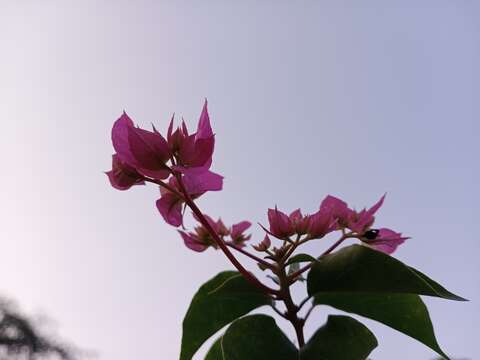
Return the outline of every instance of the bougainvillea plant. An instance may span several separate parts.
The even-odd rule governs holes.
[[[244,220],[228,227],[220,218],[216,220],[203,212],[194,201],[210,191],[221,191],[224,177],[211,171],[215,141],[205,100],[195,133],[190,133],[184,121],[175,129],[173,116],[164,137],[155,127],[150,131],[137,127],[125,112],[114,124],[112,131],[112,140],[115,153],[112,158],[112,169],[107,174],[112,187],[124,191],[135,185],[153,184],[160,187],[160,196],[155,205],[166,223],[178,229],[179,235],[187,248],[199,253],[212,249],[221,252],[230,260],[236,271],[223,271],[203,284],[195,295],[184,319],[180,360],[190,360],[204,342],[228,325],[218,336],[204,359],[211,360],[285,360],[302,359],[353,360],[366,359],[378,343],[373,333],[359,321],[347,315],[333,315],[307,340],[304,335],[304,327],[313,308],[318,305],[328,305],[342,311],[375,320],[414,338],[448,359],[436,340],[428,311],[419,295],[432,296],[452,300],[466,300],[449,291],[421,272],[401,262],[390,255],[409,238],[396,231],[375,225],[375,215],[384,203],[384,195],[372,207],[357,211],[339,198],[329,195],[321,201],[318,211],[307,215],[297,209],[288,214],[275,207],[268,210],[268,227],[260,225],[265,233],[264,238],[248,247],[253,241],[246,232],[252,224]],[[260,314],[248,315],[253,309],[268,305],[281,317],[289,321],[295,330],[296,338],[293,342],[281,331],[272,317]],[[318,242],[331,232],[338,234],[337,240],[321,254],[307,254],[299,251],[306,242]],[[260,280],[237,259],[237,253],[245,255],[266,273],[267,282]],[[290,288],[297,283],[306,284],[306,296],[301,302],[295,303]],[[191,212],[197,226],[189,230],[184,226],[184,216]],[[341,247],[346,239],[357,239],[359,243]]]

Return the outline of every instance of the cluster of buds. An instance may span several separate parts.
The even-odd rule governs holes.
[[[251,225],[251,223],[247,221],[243,221],[233,225],[231,227],[227,227],[220,218],[215,222],[209,215],[204,215],[211,227],[221,239],[224,243],[240,248],[245,247],[245,242],[249,240],[251,236],[244,233]],[[209,230],[203,226],[197,216],[193,216],[199,223],[192,232],[187,232],[180,230],[179,231],[183,239],[186,246],[190,249],[199,252],[203,252],[210,246],[217,250],[218,247]]]
[[[112,157],[112,169],[106,173],[113,187],[120,190],[126,190],[135,185],[143,185],[146,181],[160,185],[160,197],[156,202],[157,209],[166,222],[175,227],[183,226],[184,208],[188,200],[193,201],[209,191],[220,191],[223,186],[223,176],[210,171],[215,143],[215,137],[212,130],[206,100],[198,122],[196,132],[190,134],[184,120],[174,131],[174,117],[172,116],[165,138],[153,126],[151,131],[137,127],[125,112],[114,124],[112,130],[112,143],[116,152]],[[259,252],[268,252],[271,245],[270,235],[287,243],[319,239],[332,232],[338,230],[352,238],[356,238],[365,244],[380,251],[390,254],[407,239],[395,231],[385,228],[373,228],[376,213],[383,203],[384,196],[370,208],[359,211],[350,208],[346,202],[329,195],[321,203],[318,211],[310,215],[303,215],[299,208],[288,215],[276,208],[268,210],[269,229],[263,228],[267,233],[263,241],[253,248]],[[201,253],[209,247],[217,249],[220,241],[231,247],[243,248],[251,236],[244,233],[252,224],[246,220],[227,228],[221,219],[215,221],[210,217],[201,213],[194,216],[199,224],[191,231],[178,230],[185,244],[190,249]]]
[[[322,238],[326,235],[336,230],[340,230],[345,234],[348,232],[348,238],[357,238],[365,244],[377,250],[390,254],[394,252],[398,246],[409,238],[388,228],[383,228],[377,229],[373,227],[375,219],[375,214],[383,204],[385,195],[381,197],[379,201],[370,208],[359,211],[349,208],[347,203],[329,194],[321,203],[318,211],[310,215],[303,215],[300,209],[295,210],[289,215],[277,209],[268,209],[269,230],[263,229],[269,234],[280,240],[291,241],[291,237],[295,235],[299,238],[304,235],[303,242],[310,240]],[[265,244],[270,244],[270,240],[267,241],[268,236],[264,241],[254,248],[258,251],[265,251],[269,248]]]

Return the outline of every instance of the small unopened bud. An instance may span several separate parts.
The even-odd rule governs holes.
[[[258,251],[261,252],[268,250],[271,244],[271,241],[268,235],[265,235],[264,240],[260,243],[257,245],[253,245],[253,248]]]

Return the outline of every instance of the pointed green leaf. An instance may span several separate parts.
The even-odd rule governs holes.
[[[323,257],[313,265],[308,277],[307,287],[309,295],[314,297],[315,304],[327,304],[342,310],[365,316],[383,323],[416,339],[428,346],[445,357],[435,338],[432,324],[427,310],[423,302],[417,295],[429,295],[454,300],[465,300],[447,290],[427,276],[392,257],[364,246],[353,245]]]
[[[274,319],[265,315],[252,315],[241,318],[230,325],[222,339],[222,344],[224,360],[266,360],[270,359],[281,360],[298,360],[298,350],[290,341],[287,337],[277,326]]]
[[[316,258],[312,256],[307,254],[302,253],[291,257],[287,262],[286,265],[290,265],[295,263],[308,262],[316,261],[317,260]]]
[[[310,296],[320,292],[331,291],[391,293],[407,293],[434,296],[452,300],[466,300],[453,294],[422,273],[409,267],[393,257],[365,246],[353,245],[344,248],[334,253],[324,256],[313,265],[308,277],[307,289]]]
[[[418,340],[438,353],[448,359],[446,355],[440,348],[435,338],[433,327],[427,308],[419,296],[412,294],[395,294],[349,293],[328,293],[320,293],[315,296],[314,303],[319,304],[329,305],[343,311],[357,314],[380,322]]]
[[[439,297],[446,299],[460,301],[468,301],[468,300],[452,293],[436,282],[428,277],[424,274],[417,270],[411,267],[408,268],[432,287],[438,296]]]
[[[195,295],[191,303],[183,322],[183,329],[180,360],[190,360],[200,346],[220,329],[234,320],[246,314],[252,310],[263,305],[267,305],[271,303],[271,299],[244,278],[240,273],[233,271],[226,271],[219,274],[202,286]]]
[[[325,325],[318,329],[305,346],[300,350],[300,360],[315,360],[319,359],[332,360],[363,360],[377,347],[378,343],[374,335],[367,327],[356,320],[348,316],[336,316],[330,315]]]
[[[220,338],[216,340],[209,350],[204,360],[224,360],[222,347],[221,345],[222,337],[220,337]]]

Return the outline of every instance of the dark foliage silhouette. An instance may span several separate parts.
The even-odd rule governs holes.
[[[18,311],[16,307],[10,302],[2,299],[0,302],[0,360],[77,360],[76,351],[70,346],[50,336],[45,335],[38,325],[30,318]]]

